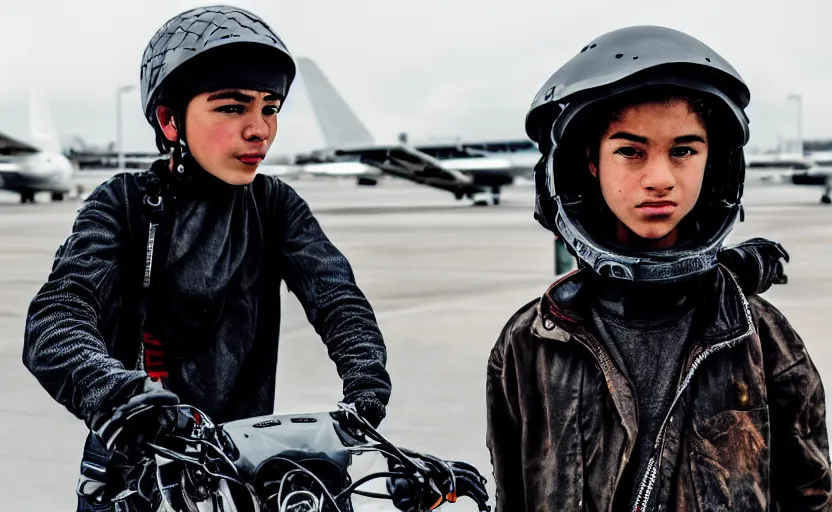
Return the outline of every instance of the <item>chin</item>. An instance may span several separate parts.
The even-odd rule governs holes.
[[[675,223],[662,223],[658,224],[650,223],[642,223],[635,226],[629,227],[631,231],[639,237],[645,240],[655,241],[659,241],[663,239],[673,232],[675,228]]]
[[[233,176],[235,178],[231,184],[236,185],[247,185],[253,182],[257,172],[252,172],[247,174],[240,174]]]
[[[219,176],[220,179],[230,185],[236,185],[240,186],[249,184],[255,179],[257,168],[247,168],[230,172]]]

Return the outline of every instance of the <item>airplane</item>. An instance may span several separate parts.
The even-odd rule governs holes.
[[[279,155],[268,154],[258,167],[258,172],[262,174],[276,176],[283,178],[298,178],[303,172],[302,166],[296,165],[292,155]]]
[[[326,148],[314,151],[303,160],[306,164],[305,172],[314,175],[355,177],[359,185],[376,185],[381,175],[389,175],[450,192],[459,200],[467,196],[476,205],[488,205],[484,196],[490,192],[492,204],[499,205],[502,187],[513,183],[517,177],[532,178],[534,167],[540,159],[535,143],[528,139],[468,142],[464,141],[414,145],[409,143],[405,134],[400,135],[398,145],[377,145],[373,136],[311,58],[299,57],[298,65],[317,120],[325,140]]]
[[[61,145],[53,125],[48,107],[40,97],[31,94],[29,101],[29,129],[27,134],[12,136],[0,131],[0,189],[19,193],[21,203],[34,203],[36,192],[50,192],[53,201],[61,201],[73,188],[74,167],[68,158],[61,153]]]
[[[779,181],[786,179],[796,185],[807,186],[820,186],[825,187],[820,200],[821,204],[832,204],[832,155],[828,152],[815,152],[807,155],[782,153],[762,154],[751,154],[746,157],[746,166],[749,177],[756,176],[763,180],[768,181],[774,179]]]

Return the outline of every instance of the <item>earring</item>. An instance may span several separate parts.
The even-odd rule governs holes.
[[[180,176],[184,175],[185,171],[184,161],[188,154],[188,150],[186,142],[181,138],[179,138],[176,145],[174,147],[173,157],[174,163],[174,167],[176,171]]]

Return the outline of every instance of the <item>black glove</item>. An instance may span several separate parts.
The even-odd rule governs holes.
[[[485,488],[486,480],[475,467],[467,463],[459,461],[445,461],[451,468],[453,472],[453,484],[455,488],[453,495],[456,499],[463,497],[468,497],[477,503],[479,510],[484,511],[490,511],[490,507],[487,504],[488,498],[488,494]],[[449,474],[443,479],[438,479],[438,485],[440,489],[450,489],[452,482]]]
[[[116,405],[98,413],[92,423],[92,430],[102,441],[108,449],[122,455],[129,461],[139,460],[149,453],[146,444],[155,440],[159,433],[171,426],[176,417],[173,411],[166,410],[161,406],[178,405],[180,400],[177,395],[165,389],[159,384],[148,378],[144,381],[143,386],[134,393],[119,401]]]
[[[354,404],[357,412],[363,418],[375,428],[377,428],[386,415],[386,406],[373,392],[369,392],[359,395],[351,401],[344,401]]]
[[[468,497],[476,503],[480,511],[489,512],[488,495],[485,487],[486,481],[476,468],[467,463],[458,461],[444,461],[430,456],[417,454],[403,449],[404,454],[417,457],[428,466],[429,482],[418,486],[414,480],[403,477],[392,477],[387,479],[387,488],[397,509],[408,512],[416,512],[424,510],[433,510],[445,503],[455,503],[460,497]],[[401,472],[406,469],[397,461],[389,461],[390,471]]]
[[[774,284],[786,284],[788,280],[781,259],[789,262],[789,256],[785,249],[778,243],[764,238],[755,238],[723,249],[717,254],[717,259],[737,276],[740,286],[746,295],[762,294]]]

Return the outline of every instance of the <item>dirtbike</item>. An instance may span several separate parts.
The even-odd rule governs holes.
[[[340,403],[336,411],[319,413],[271,415],[232,421],[218,425],[197,408],[187,405],[164,406],[175,420],[145,448],[152,454],[127,468],[115,493],[111,486],[104,497],[104,468],[99,468],[99,478],[88,478],[80,483],[78,490],[88,496],[98,494],[97,503],[110,502],[118,512],[158,511],[157,512],[348,512],[353,510],[351,495],[391,500],[396,509],[408,512],[425,512],[464,497],[471,498],[482,512],[490,512],[484,477],[472,465],[458,461],[448,461],[395,446],[359,415],[353,405]],[[376,452],[384,456],[389,471],[369,474],[353,482],[348,472],[353,456],[364,452]],[[387,494],[359,490],[359,486],[377,478],[385,478]]]

